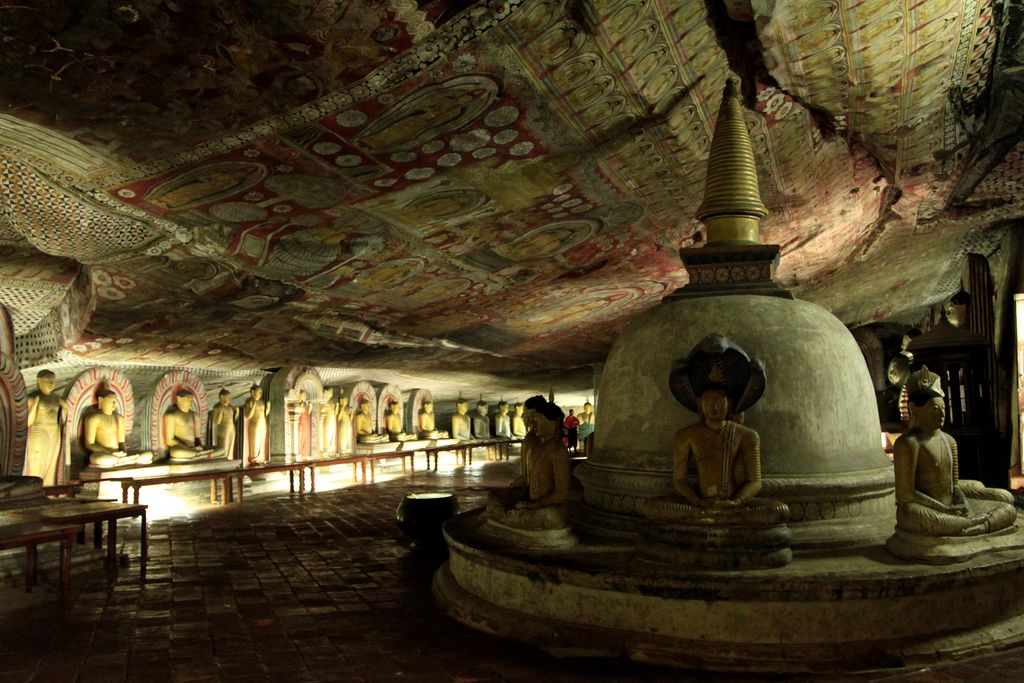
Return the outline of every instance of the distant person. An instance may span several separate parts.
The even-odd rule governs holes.
[[[580,424],[580,420],[574,414],[574,410],[570,409],[568,415],[565,419],[563,424],[566,430],[567,442],[567,446],[574,454],[577,453],[578,433],[578,428]]]

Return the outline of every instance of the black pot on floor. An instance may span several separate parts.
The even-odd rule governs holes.
[[[421,546],[444,546],[442,527],[444,522],[459,512],[459,504],[454,492],[426,492],[424,493],[412,493],[405,496],[396,511],[396,523],[403,532]]]

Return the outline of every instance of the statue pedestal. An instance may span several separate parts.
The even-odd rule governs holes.
[[[924,536],[905,532],[897,528],[892,536],[885,543],[886,549],[896,557],[911,562],[930,564],[947,564],[965,562],[981,554],[998,551],[1024,549],[1024,533],[1016,525],[991,534],[958,537]]]
[[[542,529],[534,530],[518,528],[506,525],[489,518],[486,525],[481,532],[492,537],[497,541],[522,549],[559,549],[570,548],[578,544],[578,540],[569,527],[553,529]]]
[[[80,471],[79,478],[83,481],[101,481],[125,478],[135,478],[151,476],[160,476],[172,474],[182,474],[198,472],[227,471],[241,469],[243,462],[239,460],[228,460],[222,459],[210,460],[188,463],[169,463],[166,459],[157,463],[146,465],[130,465],[122,467],[106,468],[87,467]]]
[[[726,570],[739,570],[782,567],[788,564],[793,557],[790,549],[791,535],[785,523],[768,526],[710,525],[691,525],[663,522],[654,524],[644,535],[644,539],[637,544],[638,551],[645,557],[675,564]]]

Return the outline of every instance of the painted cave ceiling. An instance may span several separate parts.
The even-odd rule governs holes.
[[[952,0],[900,3],[883,0],[480,0],[210,0],[31,1],[3,3],[0,16],[0,298],[11,308],[23,366],[57,361],[248,370],[292,364],[526,373],[598,362],[627,321],[687,281],[676,250],[701,242],[695,214],[722,87],[729,76],[741,82],[768,218],[761,223],[763,240],[783,245],[780,279],[800,296],[828,307],[850,325],[898,317],[951,294],[963,252],[989,250],[1024,212],[1020,1]]]

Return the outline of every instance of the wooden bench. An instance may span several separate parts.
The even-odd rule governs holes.
[[[117,569],[117,520],[127,518],[141,517],[140,542],[141,549],[140,576],[145,581],[148,556],[148,532],[146,516],[147,505],[125,504],[113,502],[69,502],[26,508],[13,509],[8,512],[10,516],[52,525],[76,524],[80,526],[90,524],[94,524],[94,545],[98,548],[102,548],[102,528],[105,521],[107,525],[107,551],[105,562],[108,569]]]
[[[233,469],[230,470],[219,470],[151,476],[117,478],[110,481],[120,481],[122,492],[122,503],[128,503],[130,489],[134,491],[132,503],[139,504],[139,491],[143,486],[159,485],[195,481],[209,480],[211,488],[211,503],[220,503],[219,487],[223,487],[223,503],[230,503],[233,499],[233,491],[232,480],[245,470]]]
[[[57,542],[61,543],[60,558],[60,584],[62,596],[67,597],[70,585],[71,561],[72,546],[76,536],[83,528],[81,524],[51,524],[31,521],[0,525],[0,550],[24,547],[26,554],[25,591],[30,593],[37,582],[37,547],[38,543]]]
[[[271,473],[282,472],[288,472],[290,493],[296,492],[295,481],[295,475],[298,474],[299,482],[299,493],[305,493],[305,469],[309,463],[300,461],[286,463],[271,463],[252,465],[240,470],[233,471],[227,483],[230,488],[230,480],[237,479],[238,487],[238,502],[242,502],[244,495],[244,477]]]
[[[361,456],[367,459],[370,465],[370,481],[375,483],[375,466],[377,461],[397,458],[401,459],[402,470],[404,474],[407,470],[406,463],[406,458],[409,459],[411,471],[415,472],[415,449],[408,451],[396,451],[372,454],[368,454]]]
[[[493,449],[497,451],[497,457],[508,459],[511,453],[511,446],[516,443],[520,443],[523,439],[492,439],[490,440],[464,441],[459,443],[442,446],[437,446],[420,449],[427,455],[427,469],[430,470],[430,456],[434,456],[434,468],[436,472],[438,465],[438,453],[443,452],[454,452],[456,456],[456,465],[473,464],[473,449],[478,448],[487,448],[489,453]]]
[[[363,455],[351,455],[347,456],[338,456],[331,458],[326,458],[307,461],[302,464],[309,468],[310,493],[315,492],[315,473],[317,468],[343,464],[351,464],[353,468],[353,481],[357,481],[357,467],[361,466],[362,474],[362,481],[366,483],[368,457]]]
[[[74,497],[84,487],[81,481],[71,481],[66,483],[46,486],[43,487],[43,493],[48,497]]]

